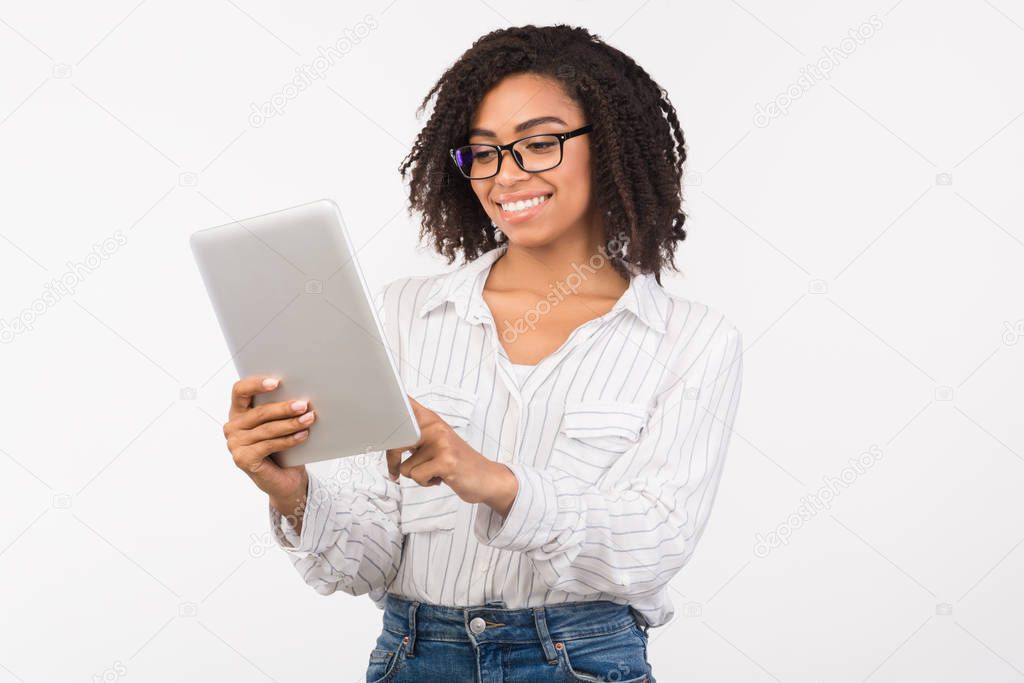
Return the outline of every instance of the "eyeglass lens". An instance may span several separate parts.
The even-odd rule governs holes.
[[[510,150],[519,163],[520,167],[529,172],[536,172],[551,169],[561,162],[561,146],[558,137],[554,135],[540,135],[519,141]],[[498,165],[498,151],[494,146],[478,144],[463,146],[456,148],[454,156],[457,164],[464,174],[470,178],[485,178],[496,174]]]

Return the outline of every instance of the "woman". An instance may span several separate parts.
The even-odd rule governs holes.
[[[318,593],[368,594],[383,611],[383,628],[369,659],[366,681],[655,681],[647,657],[647,631],[674,616],[667,584],[692,555],[712,507],[739,399],[742,368],[740,331],[715,308],[664,291],[659,278],[685,234],[680,183],[686,149],[676,114],[664,91],[631,59],[581,28],[528,26],[495,31],[477,40],[430,90],[419,111],[436,95],[435,109],[400,170],[411,177],[411,207],[422,214],[421,232],[450,263],[460,254],[467,262],[449,274],[395,279],[376,292],[377,307],[422,433],[420,441],[401,449],[341,460],[333,482],[308,474],[305,467],[279,468],[267,456],[309,438],[317,416],[311,405],[287,400],[252,408],[252,396],[287,384],[275,378],[247,377],[235,384],[226,435],[236,463],[269,495],[271,527],[301,575]]]

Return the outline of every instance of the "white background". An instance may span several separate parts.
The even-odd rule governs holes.
[[[74,292],[37,306],[30,331],[8,332],[0,349],[3,400],[0,436],[0,681],[360,681],[381,617],[367,597],[320,596],[306,586],[268,534],[265,498],[232,463],[221,434],[234,372],[187,246],[194,230],[327,196],[340,202],[371,285],[450,267],[417,241],[397,167],[424,121],[414,110],[435,80],[479,35],[503,25],[564,22],[586,26],[639,61],[671,95],[689,141],[687,238],[667,288],[721,309],[746,337],[744,392],[717,508],[696,557],[672,582],[676,619],[651,633],[650,656],[658,681],[987,681],[1024,681],[1024,569],[1023,212],[1018,200],[1024,173],[1024,7],[1009,0],[949,2],[544,2],[492,3],[193,1],[0,3],[0,326],[26,314],[53,280],[78,272]],[[374,25],[318,80],[257,127],[249,117],[324,49],[371,20]],[[830,507],[796,521],[801,503],[874,446],[879,459],[837,490]],[[97,244],[121,234],[125,243],[77,272]],[[756,538],[781,529],[791,532],[785,545],[759,553]],[[757,121],[756,111],[790,92],[787,113]],[[831,77],[800,80],[806,66],[832,59]],[[875,16],[874,31],[858,43],[848,36]]]

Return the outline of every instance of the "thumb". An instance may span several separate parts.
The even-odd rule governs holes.
[[[399,469],[402,459],[402,455],[406,449],[404,448],[397,448],[395,449],[388,449],[386,452],[387,464],[390,478],[394,481],[398,481],[399,477]]]

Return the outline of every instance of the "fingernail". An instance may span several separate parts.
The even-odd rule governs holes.
[[[298,418],[299,422],[304,424],[308,424],[312,422],[314,418],[315,414],[313,411],[310,411]]]
[[[393,481],[398,481],[399,475],[395,474],[393,474],[389,472],[389,476],[392,480]]]
[[[296,412],[305,411],[306,407],[306,401],[294,401],[290,406],[292,410]]]
[[[273,389],[277,387],[279,380],[276,378],[267,378],[262,381],[263,387],[267,389]]]
[[[297,440],[301,440],[306,439],[309,433],[308,430],[304,430],[300,432],[298,432],[294,435],[296,439]]]

